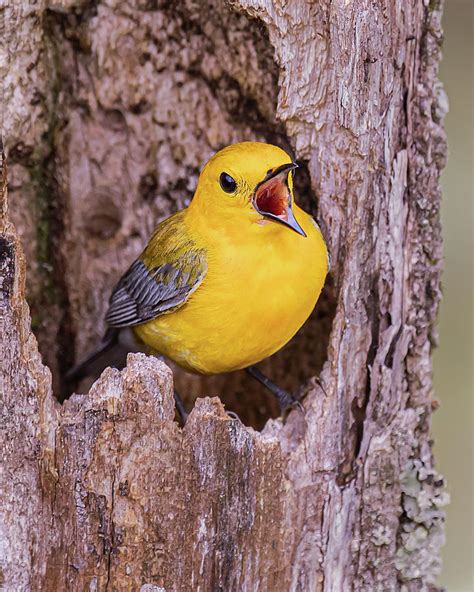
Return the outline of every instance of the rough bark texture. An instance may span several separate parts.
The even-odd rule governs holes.
[[[10,216],[17,228],[22,247],[7,213],[5,169],[0,212],[1,479],[0,578],[6,590],[362,590],[433,590],[443,538],[443,481],[434,470],[429,437],[432,396],[430,348],[438,302],[441,251],[438,178],[446,153],[442,124],[446,101],[437,78],[441,8],[437,2],[346,0],[312,2],[256,0],[185,2],[99,0],[23,0],[2,6],[0,71],[3,81],[3,133],[9,165]],[[113,282],[142,247],[156,222],[189,201],[202,161],[224,144],[253,137],[291,148],[306,170],[299,188],[300,201],[317,213],[330,248],[333,267],[331,284],[308,325],[289,347],[266,363],[266,369],[285,385],[305,392],[304,413],[292,412],[286,423],[270,419],[260,433],[226,416],[218,399],[199,399],[184,429],[174,422],[171,372],[160,360],[132,354],[124,371],[107,369],[86,395],[74,395],[61,406],[52,394],[60,388],[62,372],[93,345],[102,331],[101,321]],[[177,372],[176,381],[185,393],[221,395],[249,425],[260,428],[275,410],[262,393],[239,375],[200,380]],[[27,292],[33,319],[25,302],[25,257],[28,264]]]

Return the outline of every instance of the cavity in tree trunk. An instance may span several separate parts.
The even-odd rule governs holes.
[[[429,432],[433,400],[430,353],[440,292],[439,175],[446,153],[442,121],[446,103],[437,75],[441,39],[439,3],[411,0],[311,2],[258,0],[183,2],[99,0],[24,0],[3,6],[1,23],[2,130],[9,173],[3,163],[0,227],[1,465],[1,578],[5,590],[309,590],[433,590],[443,538],[443,481],[434,470]],[[111,287],[147,241],[156,222],[189,203],[202,162],[225,144],[250,139],[272,142],[290,151],[301,165],[296,198],[318,218],[331,253],[332,273],[315,314],[288,347],[261,366],[279,383],[304,395],[304,414],[294,410],[283,425],[272,400],[241,374],[209,378],[191,377],[175,368],[175,381],[189,403],[197,396],[218,395],[253,429],[227,417],[218,398],[198,399],[184,430],[174,421],[171,372],[161,361],[139,354],[130,355],[125,370],[107,369],[87,394],[75,395],[61,405],[54,396],[62,390],[62,374],[98,342]]]

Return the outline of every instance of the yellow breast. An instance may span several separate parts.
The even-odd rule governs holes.
[[[251,232],[230,221],[217,228],[191,212],[184,219],[197,245],[207,250],[208,270],[202,283],[181,308],[135,328],[135,332],[144,342],[190,371],[206,374],[212,374],[237,370],[258,362],[276,352],[292,338],[312,312],[323,286],[327,272],[327,252],[321,233],[312,218],[295,206],[296,218],[306,233],[306,238],[272,221],[253,225]]]

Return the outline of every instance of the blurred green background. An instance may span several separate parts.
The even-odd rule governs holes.
[[[447,510],[447,543],[443,551],[444,567],[439,581],[451,592],[474,592],[473,569],[474,556],[473,547],[473,304],[473,121],[473,30],[474,2],[470,0],[446,0],[443,20],[445,37],[440,75],[449,97],[450,109],[445,121],[448,140],[449,161],[442,177],[443,198],[442,213],[444,248],[443,298],[439,320],[440,344],[434,355],[435,393],[442,406],[434,416],[435,454],[438,468],[446,477],[452,501]]]

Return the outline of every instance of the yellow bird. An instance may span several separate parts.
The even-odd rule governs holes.
[[[109,330],[98,350],[69,375],[77,377],[85,364],[117,339],[118,330],[131,327],[138,340],[192,372],[202,374],[217,374],[250,367],[276,352],[292,338],[312,312],[323,286],[328,269],[327,250],[319,228],[314,219],[294,203],[292,171],[297,167],[285,151],[275,146],[257,142],[244,142],[226,147],[211,158],[201,172],[195,194],[189,206],[159,223],[145,249],[120,280],[112,294],[106,320]],[[282,409],[295,399],[270,383],[258,370],[251,368],[251,373],[279,396]]]

